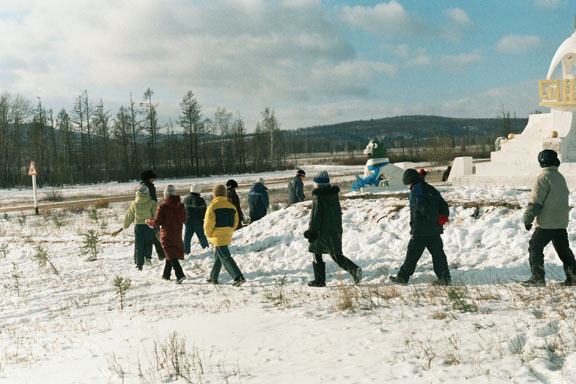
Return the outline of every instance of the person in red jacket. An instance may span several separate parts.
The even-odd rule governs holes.
[[[180,196],[176,194],[175,189],[173,185],[168,185],[164,190],[164,202],[158,207],[155,219],[148,219],[145,223],[153,227],[161,227],[160,232],[160,241],[163,249],[166,255],[166,262],[162,278],[166,280],[170,280],[172,268],[176,275],[176,283],[179,284],[186,279],[179,262],[180,259],[184,259],[184,249],[182,239],[182,229],[186,219],[186,211],[184,206],[180,200]]]

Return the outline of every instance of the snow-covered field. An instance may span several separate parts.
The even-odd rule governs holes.
[[[386,199],[343,199],[344,253],[364,269],[364,282],[358,287],[331,261],[327,261],[328,288],[308,288],[305,283],[311,279],[311,258],[303,234],[308,222],[309,202],[276,211],[235,233],[231,251],[248,282],[238,289],[231,286],[229,276],[223,271],[218,287],[204,282],[213,261],[212,250],[202,250],[194,238],[192,256],[182,263],[188,279],[181,285],[161,280],[162,265],[157,259],[140,273],[132,266],[133,236],[130,230],[113,239],[108,234],[120,225],[127,203],[93,211],[54,211],[41,217],[14,215],[0,220],[0,273],[2,277],[0,312],[0,383],[463,383],[576,383],[576,310],[574,289],[550,284],[545,288],[524,288],[512,282],[529,276],[527,249],[530,235],[521,224],[522,210],[528,199],[528,191],[440,188],[451,205],[451,220],[443,237],[452,272],[453,287],[433,287],[428,282],[434,278],[429,253],[425,253],[409,286],[391,286],[386,278],[401,266],[408,241],[409,208],[404,197],[392,194]],[[87,262],[80,249],[89,229],[101,232],[102,250],[97,261]],[[547,277],[550,283],[565,279],[560,262],[550,245],[546,251]],[[117,276],[132,281],[122,304],[113,282]],[[37,263],[38,245],[44,248],[54,267]],[[576,211],[572,210],[569,237],[574,246]],[[571,196],[571,204],[576,205],[576,194]]]

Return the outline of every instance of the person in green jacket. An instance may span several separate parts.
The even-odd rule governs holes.
[[[156,215],[157,203],[150,198],[148,186],[143,185],[139,185],[135,192],[136,197],[134,202],[130,206],[126,212],[122,229],[113,233],[113,236],[117,235],[121,230],[126,229],[134,222],[135,245],[134,254],[134,261],[136,265],[136,269],[141,270],[144,264],[145,259],[150,258],[152,253],[153,240],[154,236],[154,229],[146,224],[146,219],[154,219]]]
[[[322,257],[322,253],[328,253],[335,262],[343,269],[350,273],[354,280],[355,284],[359,284],[362,278],[362,269],[342,254],[342,212],[339,200],[338,194],[340,190],[337,186],[331,186],[329,176],[326,171],[321,171],[313,179],[314,184],[312,208],[308,230],[304,232],[304,237],[308,239],[309,243],[309,250],[313,255],[313,264],[314,280],[307,284],[312,287],[326,287],[326,279],[325,264]]]
[[[545,286],[544,255],[543,251],[547,244],[551,241],[562,263],[566,276],[563,286],[576,286],[576,261],[573,253],[570,248],[567,232],[569,213],[569,191],[564,177],[558,170],[560,162],[555,151],[547,149],[538,153],[538,161],[543,170],[534,183],[531,192],[530,200],[524,215],[523,219],[526,230],[530,231],[535,218],[536,222],[536,228],[529,242],[529,261],[532,275],[529,279],[520,283],[525,286]]]

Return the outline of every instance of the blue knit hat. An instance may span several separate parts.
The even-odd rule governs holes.
[[[314,184],[315,184],[319,186],[326,186],[330,185],[330,179],[327,171],[320,171],[313,179]]]

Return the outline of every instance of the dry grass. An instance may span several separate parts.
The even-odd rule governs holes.
[[[93,207],[96,209],[104,209],[109,207],[109,200],[104,198],[103,198],[94,203]]]

